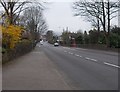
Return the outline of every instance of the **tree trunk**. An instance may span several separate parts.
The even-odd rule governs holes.
[[[106,18],[105,9],[104,0],[102,0],[102,4],[103,14],[103,24],[102,22],[104,33],[106,41],[106,47],[109,47],[109,34],[106,30]]]
[[[98,29],[98,36],[97,34],[98,38],[98,42],[97,42],[99,45],[100,33],[100,22],[98,18],[97,20],[98,24],[97,27],[98,25],[97,31]]]
[[[108,5],[107,3],[108,7],[106,8],[108,8],[107,12],[108,10],[108,28],[107,39],[108,37],[107,47],[110,47],[109,34],[110,36],[110,4],[109,0],[108,1]]]

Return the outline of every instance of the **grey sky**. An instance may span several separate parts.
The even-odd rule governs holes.
[[[72,3],[76,1],[79,1],[77,0],[45,0],[43,1],[48,2],[51,4],[47,4],[48,9],[44,11],[45,18],[49,27],[49,29],[53,30],[54,32],[55,30],[55,33],[59,34],[63,31],[63,27],[65,29],[67,26],[69,29],[69,31],[74,32],[78,31],[80,29],[83,31],[89,31],[92,27],[90,23],[86,21],[85,20],[84,18],[79,16],[80,17],[77,17],[73,16],[74,12],[72,10]],[[118,25],[118,18],[115,19],[111,21],[112,25]],[[41,1],[43,0],[39,0],[37,1]],[[33,1],[35,0],[30,0]],[[118,0],[113,0],[116,1]],[[120,22],[119,23],[120,25]]]
[[[50,2],[53,1],[55,1],[51,3],[47,6],[48,8],[44,13],[45,17],[49,27],[49,29],[53,30],[55,33],[59,34],[63,31],[63,27],[65,29],[67,26],[69,29],[69,31],[74,32],[78,31],[80,28],[82,31],[86,31],[84,30],[88,31],[92,28],[93,28],[89,22],[85,21],[85,19],[84,18],[79,16],[80,17],[77,17],[73,16],[74,13],[72,9],[72,2],[76,0],[67,0],[69,1],[65,0],[67,1],[60,0],[62,1],[58,0],[49,0]],[[118,20],[117,18],[111,21],[112,25],[118,25]]]
[[[84,19],[80,17],[76,17],[72,15],[75,13],[73,13],[71,5],[72,5],[72,2],[53,2],[55,3],[51,3],[48,7],[50,9],[48,9],[44,12],[46,20],[49,26],[49,30],[50,29],[58,33],[62,32],[63,28],[64,28],[68,27],[70,31],[74,32],[80,29],[84,30],[82,31],[87,30],[89,30],[91,27],[90,23],[83,21]]]

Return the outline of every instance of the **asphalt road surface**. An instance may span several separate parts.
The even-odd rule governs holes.
[[[24,79],[16,79],[16,77],[20,77],[19,75],[22,67],[24,70],[25,71],[21,74],[29,73],[30,72],[24,72],[27,71],[26,67],[32,66],[35,68],[29,68],[28,70],[32,71],[35,69],[39,70],[38,69],[39,62],[31,62],[30,61],[34,60],[39,61],[39,59],[43,62],[44,60],[47,61],[44,65],[41,65],[41,69],[39,72],[45,72],[45,74],[44,74],[42,83],[44,84],[44,88],[43,85],[42,85],[41,89],[40,86],[35,87],[35,84],[33,88],[32,85],[28,86],[28,90],[29,88],[34,89],[36,88],[37,90],[44,89],[56,89],[78,90],[118,90],[118,71],[120,68],[120,67],[118,64],[118,53],[112,52],[103,51],[86,49],[78,48],[72,48],[59,46],[57,47],[52,46],[54,45],[49,44],[46,42],[44,42],[43,45],[37,44],[36,48],[37,48],[34,52],[33,50],[32,54],[20,58],[28,58],[30,59],[26,60],[30,62],[30,65],[28,62],[25,64],[24,63],[25,68],[23,68],[23,64],[21,64],[26,62],[20,62],[21,60],[22,59],[18,60],[17,64],[8,64],[3,67],[3,88],[6,89],[11,89],[15,88],[15,86],[19,85],[16,89],[20,89],[20,86],[21,85],[24,85],[24,82],[16,85],[15,82],[15,81],[19,81],[19,82]],[[37,77],[34,76],[38,76],[36,80],[31,80],[33,84],[38,81],[41,76],[40,74],[36,75],[34,74],[38,73],[36,70],[33,75],[34,75],[33,79]],[[40,59],[41,57],[37,54],[40,54],[39,51],[44,53],[44,56],[48,58],[46,59],[47,58],[41,59]],[[29,81],[31,78],[32,74],[30,74],[29,77],[26,74],[26,76],[25,76],[21,77],[24,78],[28,77],[28,79],[26,79],[23,81]],[[51,67],[54,67],[57,72],[54,72],[52,69],[51,71]],[[51,83],[49,83],[53,81],[56,80],[54,85]],[[48,62],[51,62],[51,64],[46,66],[45,64],[48,64]],[[45,77],[51,75],[55,75],[47,78]],[[27,88],[23,88],[26,86],[22,87],[21,88],[22,89],[27,89]],[[48,81],[45,81],[44,78],[46,78]],[[33,51],[35,55],[34,57],[33,53]],[[50,71],[50,73],[48,73],[46,72]],[[15,73],[16,74],[18,75],[15,76]],[[27,87],[27,83],[25,82],[26,84]],[[40,83],[37,84],[41,85]],[[14,72],[14,73],[11,72],[15,71]],[[29,85],[31,83],[30,81]],[[59,87],[56,86],[59,85]],[[21,67],[20,69],[18,68]],[[47,85],[52,85],[50,86]]]
[[[118,88],[118,71],[120,67],[119,65],[118,67],[118,53],[112,52],[103,51],[95,50],[91,50],[79,48],[73,48],[58,46],[60,47],[55,47],[52,45],[46,43],[45,45],[45,42],[43,46],[40,46],[49,58],[54,62],[61,72],[62,75],[67,77],[66,79],[68,84],[74,89],[85,90],[117,90]]]

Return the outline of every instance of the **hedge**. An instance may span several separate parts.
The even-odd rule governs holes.
[[[2,51],[2,64],[3,64],[14,59],[23,55],[29,52],[35,47],[35,43],[32,42],[32,41],[24,39],[25,40],[20,41],[15,47],[14,49],[6,50],[3,48]]]

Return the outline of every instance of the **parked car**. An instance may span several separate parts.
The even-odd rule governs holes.
[[[56,42],[55,41],[54,46],[59,46],[59,44],[60,43]]]

